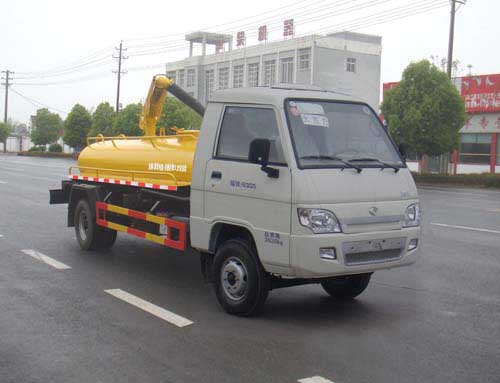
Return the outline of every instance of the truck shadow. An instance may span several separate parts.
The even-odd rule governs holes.
[[[129,281],[154,287],[165,288],[182,297],[192,305],[196,304],[206,314],[222,319],[241,321],[246,319],[228,316],[217,303],[211,284],[206,284],[203,280],[200,268],[199,256],[194,253],[184,253],[166,249],[161,246],[130,238],[121,238],[112,250],[104,253],[94,252],[81,253],[86,263],[108,271],[117,271]],[[398,302],[376,293],[370,293],[370,288],[358,298],[350,301],[338,301],[328,296],[318,284],[306,285],[272,290],[261,314],[256,318],[249,319],[261,325],[265,322],[272,326],[276,323],[286,323],[301,326],[329,326],[355,323],[359,325],[371,326],[382,319],[388,326],[391,322],[397,322],[407,317],[407,313],[396,309]]]

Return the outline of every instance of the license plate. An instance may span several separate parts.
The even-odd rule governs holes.
[[[347,242],[342,245],[343,253],[345,254],[360,253],[381,251],[388,250],[399,249],[404,248],[405,238],[392,238],[390,239],[377,239],[365,241]]]

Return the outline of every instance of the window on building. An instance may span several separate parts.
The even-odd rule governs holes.
[[[250,143],[257,138],[264,138],[271,140],[270,163],[279,164],[285,164],[275,112],[271,109],[263,108],[241,107],[227,107],[224,114],[217,151],[217,157],[241,160],[247,160],[248,156]]]
[[[182,87],[184,86],[184,82],[185,72],[184,70],[179,70],[178,73],[178,85]]]
[[[209,101],[212,97],[212,96],[214,89],[214,81],[215,83],[214,76],[214,71],[213,69],[211,70],[207,70],[205,73],[205,91],[206,101]]]
[[[168,71],[167,73],[167,77],[168,77],[174,81],[175,83],[176,81],[176,71]]]
[[[233,88],[238,88],[243,87],[244,65],[237,65],[233,67]]]
[[[356,71],[356,58],[347,58],[346,61],[346,71],[355,73]]]
[[[196,70],[194,69],[188,69],[187,72],[187,81],[186,85],[187,87],[191,87],[195,85],[196,79]]]
[[[276,64],[276,60],[269,60],[264,62],[264,85],[269,86],[273,85],[275,82]]]
[[[293,57],[288,57],[290,58],[285,58],[281,59],[281,75],[280,82],[283,83],[293,83],[294,71],[294,61]]]
[[[229,86],[229,68],[227,67],[223,68],[219,68],[218,75],[218,89],[227,89]]]
[[[460,157],[459,161],[464,163],[490,164],[491,148],[491,134],[479,133],[481,134],[461,134]]]
[[[299,50],[298,55],[299,59],[298,64],[299,70],[309,70],[310,68],[310,50],[309,48],[307,49],[303,49]]]
[[[259,72],[259,63],[253,63],[248,65],[248,86],[251,87],[256,87],[258,86]]]

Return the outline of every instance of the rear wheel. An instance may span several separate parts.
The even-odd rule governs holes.
[[[256,252],[253,248],[247,241],[239,239],[225,241],[217,251],[215,256],[213,265],[215,293],[219,302],[226,312],[236,315],[243,316],[249,316],[257,314],[262,308],[268,296],[270,282],[269,277],[258,260]]]
[[[83,199],[78,202],[75,210],[74,221],[75,231],[78,242],[80,246],[83,250],[102,250],[110,248],[115,242],[117,235],[116,231],[98,226],[96,223],[87,200]]]
[[[361,294],[367,287],[369,283],[371,277],[371,273],[365,273],[367,274],[362,274],[341,276],[335,277],[322,282],[320,283],[325,291],[334,298],[341,300],[347,300],[352,299]]]

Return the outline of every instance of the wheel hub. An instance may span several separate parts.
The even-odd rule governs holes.
[[[88,219],[86,213],[83,211],[81,211],[79,217],[79,225],[78,229],[79,229],[80,238],[84,241],[86,240],[88,231]]]
[[[245,266],[238,258],[231,257],[226,260],[221,270],[221,276],[222,286],[225,293],[230,299],[235,300],[242,300],[247,292],[247,271]]]

